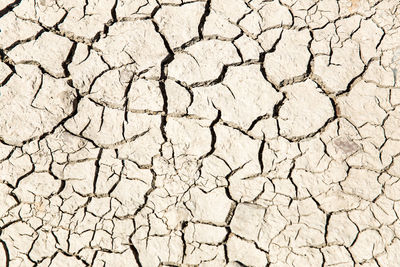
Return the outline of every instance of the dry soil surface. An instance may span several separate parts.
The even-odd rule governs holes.
[[[0,0],[0,266],[111,267],[203,266],[400,267],[400,5],[397,0],[20,0]]]

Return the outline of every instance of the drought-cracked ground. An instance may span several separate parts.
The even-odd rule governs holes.
[[[86,266],[136,267],[177,266],[271,266],[399,267],[400,262],[400,4],[397,0],[53,0],[0,0],[0,267],[35,266],[73,267]]]

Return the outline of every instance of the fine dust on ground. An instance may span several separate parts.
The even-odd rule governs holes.
[[[0,267],[38,266],[69,267],[89,266],[100,267],[214,266],[327,267],[400,267],[400,38],[400,5],[398,0],[0,0]]]

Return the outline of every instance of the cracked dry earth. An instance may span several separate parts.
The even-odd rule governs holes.
[[[395,0],[206,0],[0,0],[0,267],[33,266],[109,266],[113,267],[140,266],[279,266],[400,267],[400,52],[400,3]]]

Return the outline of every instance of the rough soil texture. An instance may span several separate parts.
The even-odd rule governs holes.
[[[0,0],[0,267],[35,266],[74,267],[239,266],[300,267],[400,267],[400,5],[398,0],[59,0]]]

